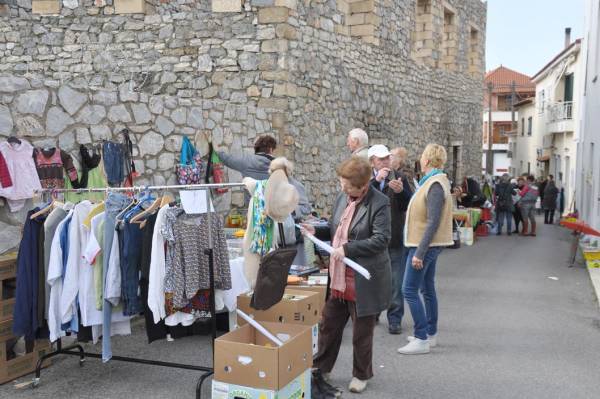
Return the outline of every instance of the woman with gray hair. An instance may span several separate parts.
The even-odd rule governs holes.
[[[514,190],[510,182],[510,176],[506,173],[502,175],[500,183],[496,185],[494,196],[494,200],[496,212],[496,218],[498,226],[497,231],[497,235],[500,235],[504,224],[504,220],[506,220],[507,228],[507,235],[512,235],[512,214],[514,210],[513,196]]]

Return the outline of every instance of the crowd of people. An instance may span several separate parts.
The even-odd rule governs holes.
[[[348,156],[336,169],[339,182],[339,192],[334,202],[327,227],[302,222],[302,232],[314,234],[321,239],[330,241],[334,250],[329,259],[329,296],[323,310],[319,334],[319,352],[314,359],[313,382],[313,396],[318,399],[339,396],[339,390],[328,383],[328,377],[335,364],[342,342],[343,331],[349,318],[353,323],[353,370],[349,390],[356,393],[363,392],[373,375],[372,364],[374,329],[382,312],[386,311],[389,334],[401,334],[405,300],[414,321],[414,332],[397,352],[406,355],[429,353],[431,347],[436,345],[438,310],[435,283],[436,262],[443,248],[453,244],[452,227],[452,213],[453,205],[450,181],[444,171],[447,155],[444,146],[430,143],[424,150],[419,161],[419,174],[415,174],[408,161],[408,151],[401,147],[391,149],[381,144],[369,146],[368,134],[361,129],[352,129],[347,136]],[[218,154],[225,165],[240,172],[245,177],[265,178],[277,144],[272,136],[261,136],[255,141],[255,154]],[[306,220],[308,199],[302,183],[288,176],[299,192],[303,206],[296,211],[294,217]],[[343,263],[345,257],[357,262],[369,271],[371,278],[367,279]]]

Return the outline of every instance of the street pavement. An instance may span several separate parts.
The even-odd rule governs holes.
[[[561,227],[539,226],[538,237],[494,236],[478,239],[473,246],[443,252],[438,262],[437,281],[440,315],[438,345],[429,355],[401,356],[395,350],[406,343],[406,334],[411,332],[412,320],[408,309],[403,325],[404,333],[400,336],[389,336],[385,319],[376,327],[374,351],[374,376],[364,394],[358,395],[345,392],[343,398],[360,397],[366,399],[401,398],[479,399],[510,398],[600,398],[600,310],[586,269],[581,264],[568,268],[570,237]],[[43,370],[41,384],[37,389],[16,389],[13,382],[0,386],[0,398],[120,398],[193,398],[198,374],[196,372],[112,361],[104,365],[97,359],[88,359],[83,367],[78,367],[78,357],[58,357],[50,369]],[[196,364],[210,364],[210,343],[206,337],[194,337],[147,345],[142,325],[136,325],[132,337],[113,337],[113,352],[117,354]],[[332,375],[333,383],[346,389],[351,377],[352,357],[350,324],[345,332],[343,347]],[[210,397],[207,383],[202,398]],[[86,349],[99,351],[99,345]],[[16,382],[30,381],[29,376]]]

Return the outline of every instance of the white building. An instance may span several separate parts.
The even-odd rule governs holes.
[[[581,89],[584,72],[584,58],[580,53],[581,39],[570,43],[570,29],[567,29],[565,48],[535,75],[531,79],[536,85],[536,110],[533,120],[533,135],[540,135],[530,144],[538,146],[541,137],[542,149],[536,148],[537,161],[549,164],[535,167],[554,176],[558,186],[564,188],[565,198],[565,209],[570,209],[573,205],[575,189],[575,175],[577,155],[577,143],[579,139],[579,121]]]
[[[515,105],[519,115],[517,129],[511,132],[509,138],[509,150],[508,154],[511,164],[509,174],[512,176],[517,176],[525,174],[532,174],[536,176],[546,176],[548,173],[548,161],[549,157],[543,155],[543,138],[538,127],[537,110],[534,97],[522,101]]]
[[[578,137],[576,187],[576,206],[580,214],[580,218],[596,229],[600,229],[600,155],[598,151],[600,147],[600,37],[599,5],[597,0],[586,0],[584,43],[582,47],[582,59],[587,60],[584,72],[586,78],[582,81],[580,94],[578,98],[581,102],[581,129]]]

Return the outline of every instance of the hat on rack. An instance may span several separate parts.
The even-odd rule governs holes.
[[[269,168],[270,175],[265,190],[265,204],[267,215],[277,222],[283,222],[297,207],[299,200],[299,194],[295,187],[289,183],[288,176],[291,176],[293,166],[291,162],[282,156],[272,161]]]

